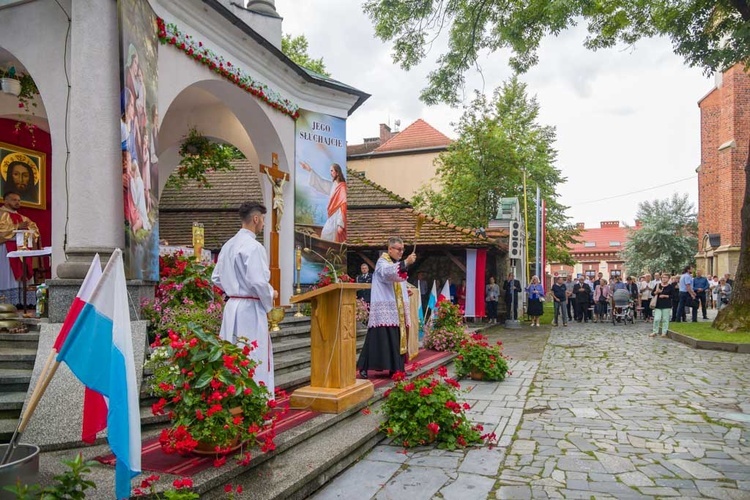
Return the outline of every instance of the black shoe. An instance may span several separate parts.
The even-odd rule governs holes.
[[[360,370],[359,372],[360,378],[364,379],[368,379],[368,372],[365,370]]]

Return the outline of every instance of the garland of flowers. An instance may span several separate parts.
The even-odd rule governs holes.
[[[278,111],[288,115],[295,120],[299,117],[299,106],[288,99],[282,97],[279,93],[253,78],[243,70],[204,46],[202,42],[194,40],[191,36],[180,31],[174,23],[167,24],[162,18],[157,17],[158,33],[159,40],[162,44],[171,45],[177,48],[197,62],[205,66]]]

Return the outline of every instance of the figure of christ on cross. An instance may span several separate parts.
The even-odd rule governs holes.
[[[270,282],[275,290],[280,290],[281,280],[279,262],[279,233],[282,215],[284,211],[283,188],[285,184],[289,179],[289,174],[278,169],[278,155],[272,152],[272,167],[260,164],[260,171],[266,175],[272,187],[272,219],[271,228],[270,268],[271,278]],[[274,306],[280,306],[280,299],[278,295],[274,300]]]

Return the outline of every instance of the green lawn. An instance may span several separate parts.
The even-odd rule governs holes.
[[[695,323],[689,322],[687,323],[670,323],[669,329],[675,332],[700,340],[715,342],[750,343],[750,332],[737,332],[733,333],[720,331],[712,328],[710,322],[701,322]]]

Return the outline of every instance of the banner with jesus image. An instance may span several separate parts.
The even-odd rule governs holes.
[[[340,269],[346,269],[347,205],[346,162],[346,123],[345,119],[301,109],[296,125],[295,198],[295,243],[305,250],[302,257],[301,284],[315,284],[318,280],[318,273],[327,266],[326,260]]]

